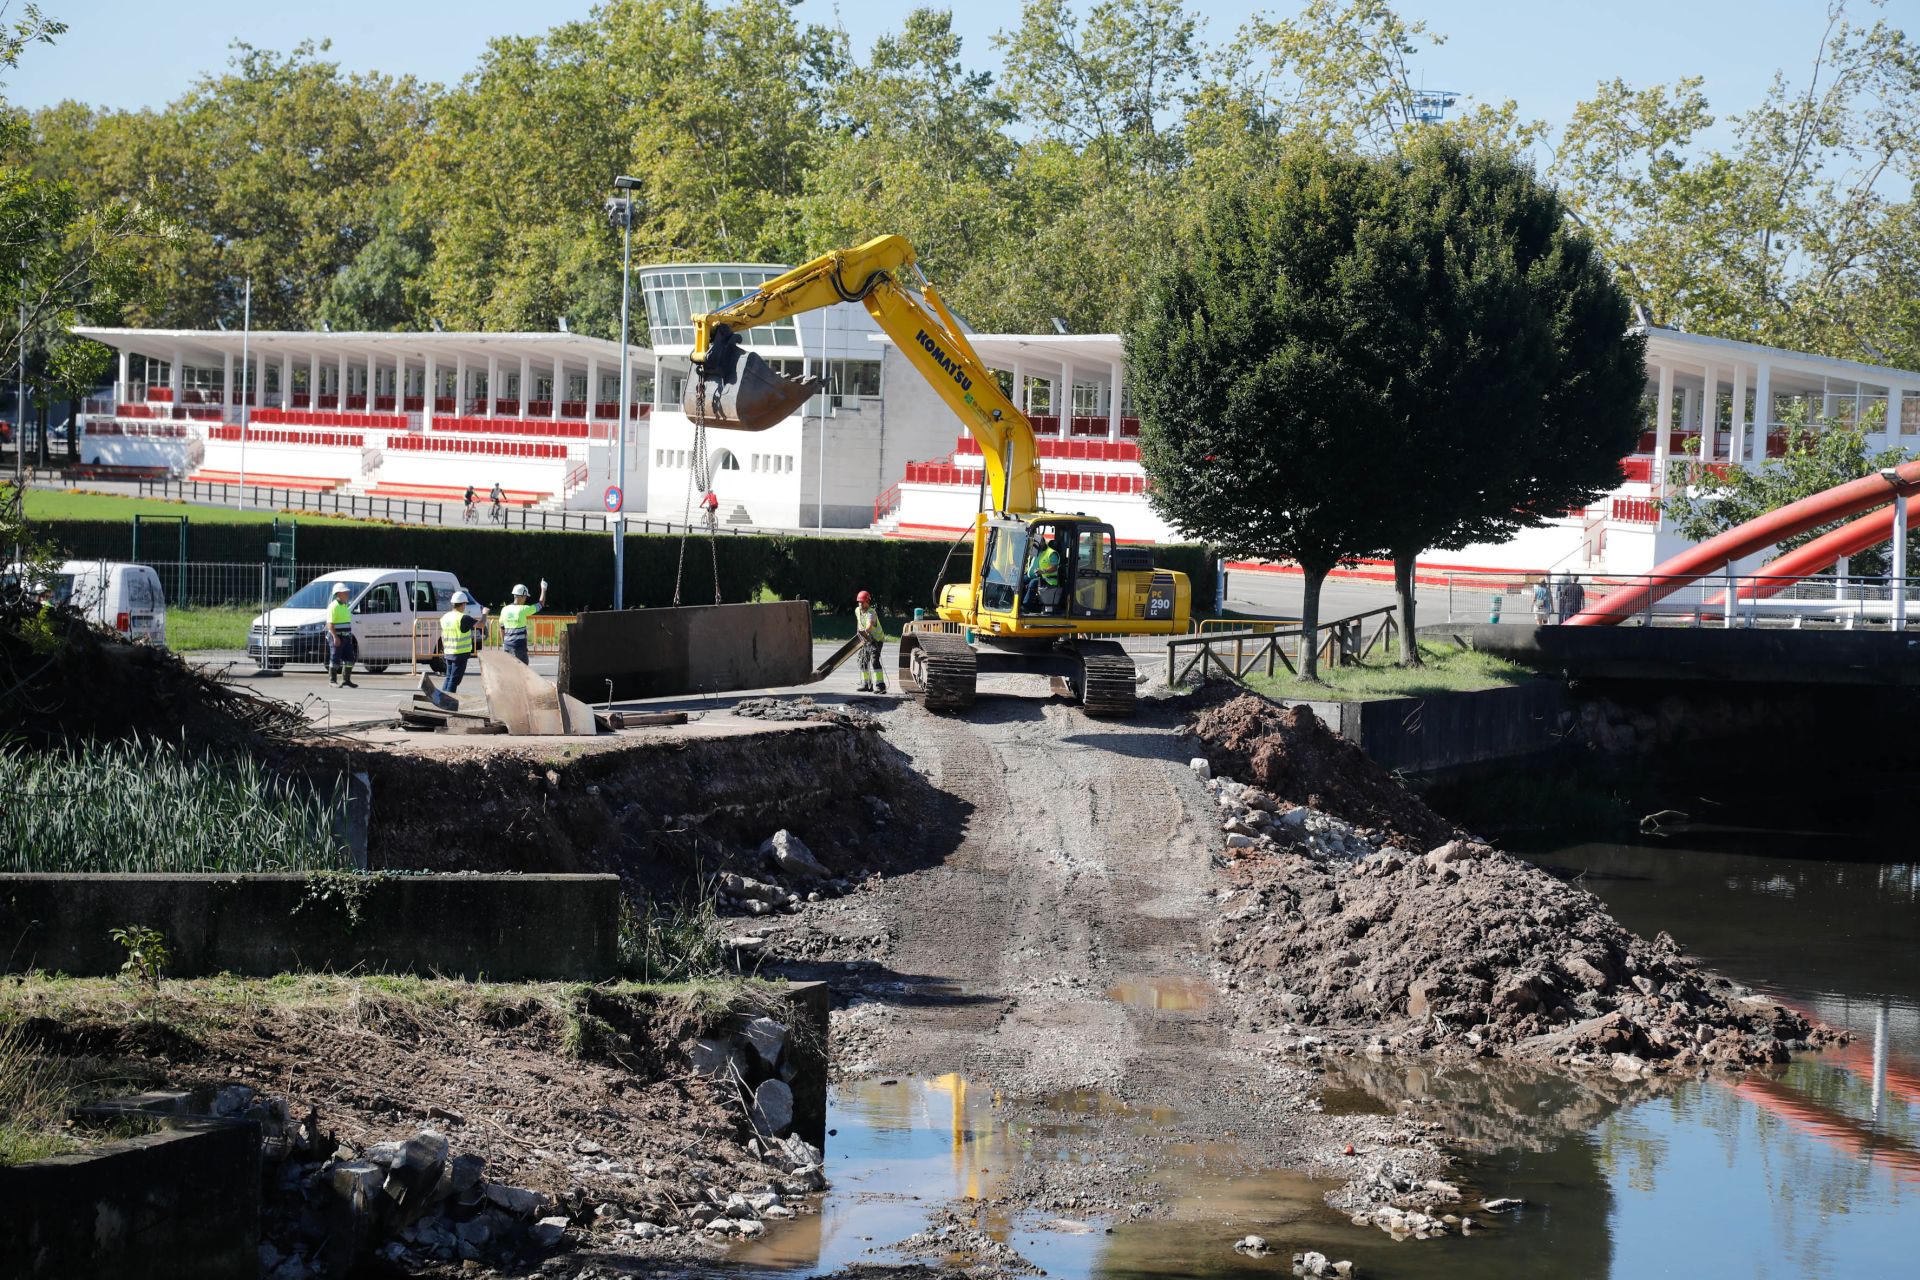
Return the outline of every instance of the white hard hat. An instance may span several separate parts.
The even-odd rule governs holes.
[[[451,599],[451,603],[456,604],[463,604],[470,603],[471,598],[467,592],[463,590],[457,590],[453,595]]]
[[[518,583],[513,586],[511,594],[518,596],[523,596],[531,594],[526,585],[521,583]]]
[[[332,588],[332,594],[351,594],[351,588],[348,584],[341,582],[336,582]]]

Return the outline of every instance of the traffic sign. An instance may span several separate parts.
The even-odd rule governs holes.
[[[607,511],[612,512],[622,511],[623,499],[622,489],[618,486],[609,486],[606,490],[604,498],[604,505]]]

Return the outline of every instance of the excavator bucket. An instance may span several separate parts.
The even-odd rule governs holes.
[[[810,397],[826,389],[824,378],[794,378],[776,372],[761,356],[745,349],[735,334],[725,325],[715,326],[705,359],[698,364],[684,394],[682,407],[690,421],[712,427],[749,431],[763,431],[786,419]]]

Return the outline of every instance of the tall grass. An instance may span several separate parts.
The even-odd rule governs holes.
[[[145,739],[122,742],[87,742],[38,753],[17,745],[0,750],[0,870],[20,872],[252,872],[351,869],[351,860],[344,844],[346,793],[343,781],[319,790],[247,756],[225,758],[193,754],[176,745]]]
[[[179,652],[213,650],[239,650],[247,648],[249,624],[259,612],[258,606],[170,606],[167,615],[167,646]]]
[[[18,1023],[0,1026],[0,1167],[35,1161],[70,1150],[77,1146],[65,1129],[66,1108],[71,1092],[71,1083],[57,1061],[36,1051],[20,1033]]]

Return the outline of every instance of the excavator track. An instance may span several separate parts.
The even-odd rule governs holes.
[[[917,632],[902,637],[899,660],[899,684],[907,693],[919,695],[928,710],[963,710],[971,707],[975,699],[977,678],[975,653],[962,636],[937,632]]]
[[[1083,709],[1089,716],[1110,717],[1132,717],[1137,709],[1136,669],[1132,659],[1119,643],[1082,640],[1078,645],[1081,658],[1081,674],[1077,685]]]

